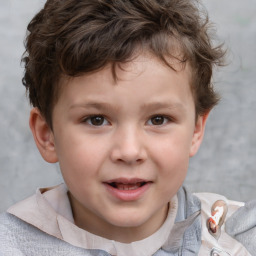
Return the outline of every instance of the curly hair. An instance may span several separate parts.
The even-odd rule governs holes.
[[[43,8],[31,21],[27,27],[28,31],[25,43],[26,50],[22,59],[25,64],[23,83],[28,91],[30,102],[33,106],[38,108],[50,126],[52,126],[52,110],[58,99],[60,88],[60,79],[62,75],[77,76],[99,70],[108,64],[112,64],[112,70],[114,78],[116,65],[131,60],[138,49],[146,50],[173,69],[166,57],[173,57],[184,63],[190,62],[193,73],[192,90],[194,97],[197,116],[206,113],[218,102],[218,96],[214,91],[211,81],[213,66],[222,64],[224,53],[222,45],[214,46],[209,32],[210,24],[207,14],[197,0],[74,0],[48,0]],[[178,54],[177,48],[182,55]]]

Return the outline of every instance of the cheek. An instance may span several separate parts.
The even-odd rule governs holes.
[[[159,140],[155,140],[154,147],[151,147],[152,153],[153,156],[154,154],[158,160],[159,158],[159,161],[168,165],[181,164],[188,162],[189,158],[191,142],[191,137],[186,134],[179,134],[171,136],[167,136],[164,138],[160,138]]]
[[[159,177],[163,183],[168,183],[169,185],[165,187],[173,187],[178,188],[183,182],[186,176],[187,171],[189,162],[189,140],[184,140],[173,138],[175,139],[169,139],[164,140],[164,143],[159,143],[155,145],[154,150],[151,154],[154,161],[158,166]]]
[[[172,154],[168,154],[167,150],[162,156],[162,160],[161,162],[162,166],[160,166],[159,175],[159,184],[161,184],[162,194],[163,192],[163,199],[166,195],[168,200],[169,199],[176,194],[179,189],[182,185],[185,179],[187,174],[188,164],[189,161],[187,157],[185,157],[181,154],[175,153],[177,151],[171,151]]]
[[[83,183],[90,179],[91,177],[95,176],[103,160],[104,152],[104,148],[100,147],[96,144],[89,141],[85,139],[81,139],[81,137],[77,138],[75,136],[71,137],[66,136],[62,136],[66,139],[58,140],[56,142],[56,149],[59,161],[61,171],[63,175],[65,180],[67,180],[78,183],[83,182]]]

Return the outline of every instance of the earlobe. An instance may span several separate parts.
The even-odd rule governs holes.
[[[190,150],[190,157],[194,156],[197,152],[202,142],[204,135],[205,128],[207,119],[209,115],[210,112],[207,113],[203,115],[198,116],[198,118],[195,127],[192,142]]]
[[[46,161],[50,163],[56,163],[58,160],[55,148],[54,139],[53,133],[51,129],[40,112],[37,108],[33,108],[30,113],[30,118],[29,123],[35,142],[40,153],[44,159]]]

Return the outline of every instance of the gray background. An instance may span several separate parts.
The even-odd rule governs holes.
[[[214,21],[220,39],[225,41],[225,45],[229,48],[228,57],[229,65],[215,73],[214,79],[217,89],[222,93],[222,101],[212,112],[209,118],[204,142],[197,156],[191,159],[189,174],[185,183],[191,191],[208,191],[223,194],[229,198],[244,201],[256,198],[256,114],[256,0],[203,0],[209,12],[210,19]],[[51,186],[60,183],[62,179],[59,173],[58,166],[49,164],[42,160],[35,146],[28,127],[29,107],[21,81],[23,71],[20,65],[20,58],[24,50],[23,41],[27,23],[43,4],[44,0],[0,0],[0,113],[1,121],[0,130],[0,212],[4,210],[9,206],[33,193],[37,187]]]

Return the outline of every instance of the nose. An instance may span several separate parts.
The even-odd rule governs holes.
[[[111,160],[115,162],[120,162],[131,165],[134,164],[138,164],[143,162],[146,160],[147,156],[146,148],[144,143],[142,134],[137,129],[130,127],[126,127],[125,129],[121,129],[115,133],[113,140],[114,141],[111,153]]]

